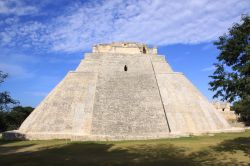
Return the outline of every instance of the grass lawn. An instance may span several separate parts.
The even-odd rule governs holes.
[[[35,165],[40,166],[59,165],[57,166],[69,165],[71,166],[84,165],[88,166],[93,165],[106,165],[110,166],[115,165],[124,165],[128,166],[133,165],[153,165],[167,165],[172,166],[179,165],[183,165],[187,166],[192,165],[203,166],[201,165],[218,166],[245,165],[250,166],[250,129],[242,133],[229,133],[217,134],[214,136],[196,136],[187,138],[165,139],[158,140],[138,141],[103,142],[72,142],[65,140],[35,141],[0,141],[0,166],[9,166],[13,165],[18,166]]]

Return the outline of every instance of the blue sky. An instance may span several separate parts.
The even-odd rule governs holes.
[[[145,43],[158,46],[158,53],[166,56],[166,58],[175,71],[183,72],[197,87],[201,92],[211,100],[213,93],[208,90],[208,84],[209,80],[208,76],[212,74],[214,69],[212,65],[216,61],[216,57],[219,52],[212,44],[219,36],[224,34],[233,23],[239,22],[242,14],[249,14],[250,10],[250,0],[219,0],[215,1],[201,0],[178,0],[174,1],[166,0],[94,0],[90,1],[70,0],[0,0],[0,70],[9,73],[9,77],[6,81],[0,88],[0,90],[8,90],[14,98],[19,100],[23,105],[37,106],[40,102],[62,79],[68,71],[75,69],[83,57],[85,52],[90,52],[92,44],[101,43],[106,43],[114,41],[132,41]]]

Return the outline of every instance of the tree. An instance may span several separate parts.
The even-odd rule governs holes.
[[[29,107],[15,106],[17,107],[13,107],[10,111],[0,111],[0,132],[2,132],[8,130],[14,130],[19,128],[22,123],[29,115],[34,109],[35,108]]]
[[[0,109],[0,133],[7,130],[8,127],[6,118],[7,112],[1,111]]]
[[[2,92],[0,92],[0,132],[7,130],[8,127],[7,112],[8,111],[12,108],[10,107],[13,106],[19,103],[17,100],[12,99],[9,93],[10,92],[4,91]],[[7,74],[2,72],[1,70],[0,73],[0,86],[8,76]]]
[[[13,99],[7,91],[2,91],[4,92],[0,92],[0,132],[6,131],[7,130],[11,130],[18,129],[19,127],[22,123],[34,109],[35,108],[29,107],[15,106],[20,103],[18,101]],[[8,75],[0,71],[0,86],[8,76]]]
[[[4,91],[2,92],[0,92],[0,111],[5,111],[9,110],[11,105],[15,105],[19,103],[17,100],[12,99],[9,93],[10,92]],[[8,76],[7,74],[2,72],[1,70],[0,73],[0,86]]]
[[[22,123],[29,115],[34,109],[35,108],[29,107],[15,106],[17,107],[14,107],[11,111],[7,112],[6,118],[7,130],[14,130],[19,128]]]
[[[220,98],[221,100],[231,102],[233,105],[233,110],[240,114],[241,118],[246,121],[250,121],[250,16],[244,15],[246,16],[242,16],[241,23],[237,23],[232,26],[229,30],[228,34],[223,34],[225,35],[219,37],[218,41],[214,42],[214,43],[220,51],[220,53],[217,58],[218,62],[214,64],[216,68],[215,72],[210,76],[212,80],[209,84],[211,90],[216,92],[213,98]]]

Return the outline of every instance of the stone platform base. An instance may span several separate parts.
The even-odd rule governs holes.
[[[11,131],[7,131],[2,133],[2,138],[5,140],[26,140],[26,135],[22,133],[17,130],[13,130]]]
[[[133,140],[144,140],[155,139],[174,138],[185,137],[194,136],[209,135],[217,133],[221,133],[240,132],[244,132],[246,128],[242,128],[234,127],[229,129],[223,130],[219,130],[211,131],[204,133],[176,133],[178,132],[165,133],[157,134],[149,136],[150,135],[130,136],[125,135],[121,136],[117,136],[97,135],[84,135],[68,133],[23,133],[17,130],[9,131],[3,133],[2,136],[4,140],[42,140],[63,139],[68,139],[72,141],[112,141]]]

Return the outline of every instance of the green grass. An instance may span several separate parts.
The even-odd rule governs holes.
[[[187,166],[194,165],[200,166],[204,165],[213,166],[250,165],[250,129],[245,132],[239,133],[229,133],[217,134],[214,136],[198,136],[186,138],[168,139],[141,141],[131,141],[109,142],[70,142],[66,140],[34,141],[0,141],[0,166],[10,166],[12,165],[19,166],[33,165],[38,166],[59,165],[57,166],[69,165],[73,166],[84,165],[88,166],[93,165],[106,165],[110,166],[115,165],[124,165],[128,166],[133,165],[144,165],[148,166],[163,165],[168,165],[172,166],[177,165],[183,165]]]

